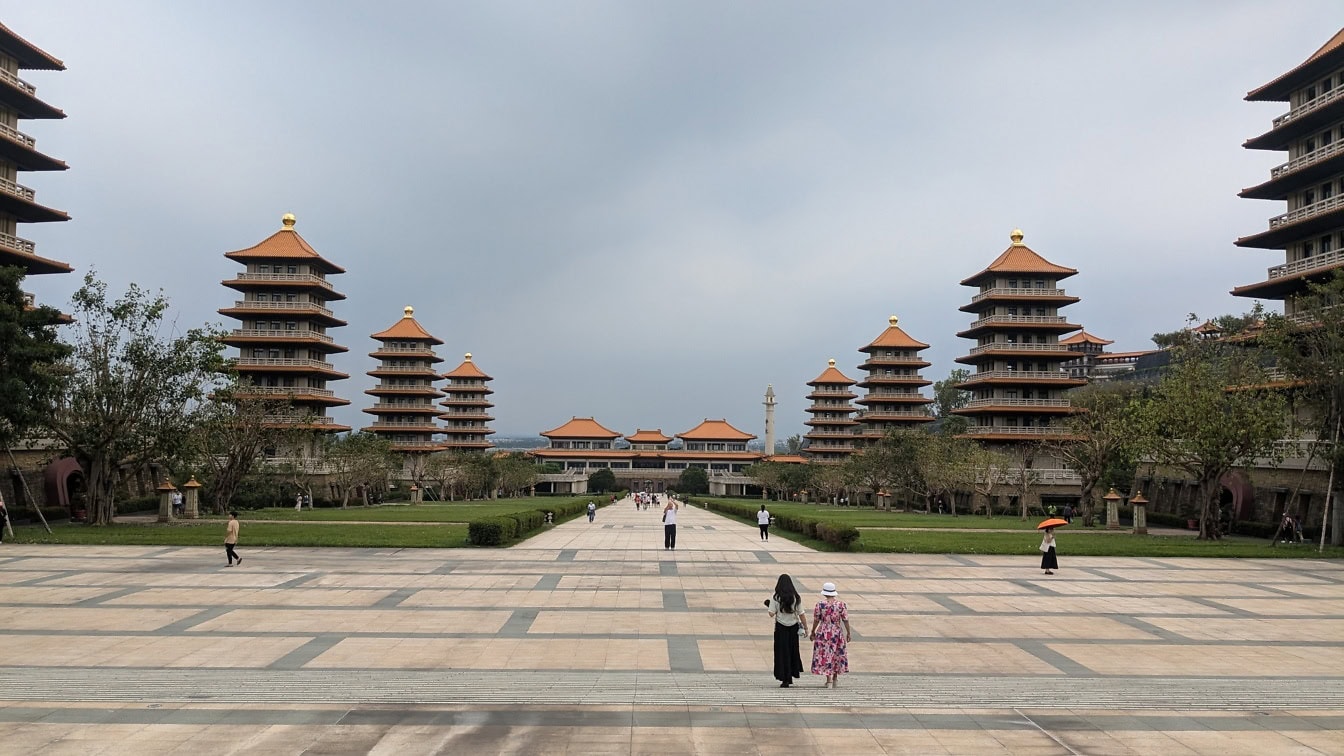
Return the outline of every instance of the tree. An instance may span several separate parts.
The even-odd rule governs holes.
[[[493,455],[467,452],[457,454],[461,467],[462,477],[461,484],[465,498],[492,498],[497,489],[500,478],[500,472]]]
[[[1136,384],[1123,382],[1093,383],[1068,393],[1075,412],[1062,422],[1068,438],[1050,444],[1051,450],[1058,455],[1064,465],[1079,475],[1081,486],[1080,515],[1085,526],[1092,525],[1093,505],[1100,506],[1100,494],[1103,488],[1098,486],[1116,466],[1130,466],[1133,462],[1135,411],[1139,389]]]
[[[783,473],[784,463],[771,461],[763,461],[748,466],[744,471],[745,475],[755,480],[762,488],[766,498],[770,497],[771,492],[777,492],[782,490],[783,482]]]
[[[224,370],[218,331],[198,327],[180,335],[161,335],[169,302],[162,293],[151,295],[132,283],[123,297],[109,301],[106,284],[89,274],[73,297],[74,341],[67,363],[69,388],[51,406],[46,428],[83,467],[88,485],[91,524],[111,524],[115,511],[114,491],[120,465],[142,465],[178,455],[197,425],[200,403]]]
[[[948,435],[957,435],[965,432],[969,426],[969,420],[961,415],[954,414],[954,410],[965,407],[971,399],[971,392],[958,387],[972,375],[968,369],[958,368],[951,371],[946,379],[933,383],[933,393],[934,403],[932,407],[936,420],[938,432]]]
[[[425,462],[425,477],[434,484],[440,500],[453,500],[456,495],[456,490],[463,478],[462,465],[453,455],[446,453],[436,453],[428,456]]]
[[[911,446],[895,430],[876,442],[868,445],[845,461],[844,467],[847,480],[854,485],[865,487],[878,494],[892,487],[901,475],[914,464]]]
[[[1192,340],[1173,350],[1173,361],[1147,398],[1140,403],[1135,413],[1136,451],[1159,465],[1177,469],[1192,477],[1197,491],[1201,540],[1221,537],[1219,503],[1222,478],[1231,470],[1248,465],[1256,459],[1276,457],[1275,442],[1283,436],[1287,408],[1280,393],[1265,388],[1267,380],[1258,351],[1253,344]]]
[[[993,499],[997,487],[1005,482],[1007,470],[1011,467],[1011,462],[999,452],[979,446],[973,454],[971,463],[975,471],[972,491],[985,499],[985,517],[993,518]]]
[[[523,453],[501,453],[495,457],[494,462],[499,475],[499,485],[504,491],[506,497],[515,496],[534,485],[537,479],[538,469],[534,461]]]
[[[55,308],[30,306],[21,288],[24,272],[20,267],[0,266],[0,446],[7,450],[46,420],[51,407],[56,404],[66,385],[66,375],[62,363],[70,355],[70,348],[58,340],[56,326],[60,321],[60,314]]]
[[[257,465],[265,449],[286,446],[293,433],[288,426],[274,421],[275,416],[289,410],[292,405],[288,400],[252,397],[245,394],[245,387],[235,376],[229,384],[215,389],[202,406],[196,431],[190,435],[186,451],[189,460],[209,471],[204,480],[211,497],[215,514],[227,512],[232,498],[242,482]]]
[[[809,482],[811,488],[816,492],[818,500],[833,503],[844,489],[846,484],[844,472],[840,465],[832,464],[812,464],[807,465],[811,473]]]
[[[677,490],[684,493],[693,494],[706,494],[709,489],[708,476],[706,471],[699,467],[691,466],[684,469],[678,477]]]
[[[616,486],[616,479],[614,473],[609,469],[603,468],[593,472],[589,477],[588,482],[588,488],[590,492],[597,493],[606,493],[615,490]]]
[[[324,458],[329,467],[330,474],[340,491],[342,508],[346,508],[353,493],[357,490],[361,492],[362,504],[367,506],[374,497],[375,490],[379,499],[386,490],[389,474],[398,462],[391,448],[390,442],[376,434],[365,432],[357,432],[339,436],[329,436],[325,441]]]
[[[801,435],[795,434],[786,439],[782,442],[777,442],[773,453],[795,455],[801,453],[803,446],[803,441]]]

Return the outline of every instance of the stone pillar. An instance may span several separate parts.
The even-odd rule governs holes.
[[[413,484],[410,488],[410,501],[413,506],[423,502],[423,494],[422,489],[417,485]]]
[[[1148,500],[1144,498],[1141,492],[1137,492],[1130,500],[1133,510],[1133,533],[1137,535],[1147,534],[1146,519],[1146,507]]]
[[[1118,505],[1123,497],[1113,488],[1102,498],[1106,503],[1106,528],[1112,530],[1120,528]]]
[[[173,494],[176,490],[169,480],[165,480],[156,490],[159,495],[160,503],[158,518],[158,522],[170,522],[174,519],[172,510]]]
[[[185,489],[184,498],[184,519],[199,519],[199,489],[203,486],[194,478],[194,474],[188,482],[184,484],[183,489]]]
[[[765,417],[765,433],[763,454],[766,459],[775,454],[775,408],[777,404],[772,385],[768,384],[764,404],[766,408]]]

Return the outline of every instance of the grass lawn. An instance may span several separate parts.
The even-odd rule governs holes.
[[[1194,538],[1177,536],[1138,536],[1064,529],[1057,530],[1057,547],[1061,561],[1071,556],[1215,557],[1268,558],[1344,558],[1344,548],[1330,547],[1319,553],[1314,546],[1281,544],[1271,548],[1268,540],[1233,536],[1217,541],[1200,541]],[[1016,533],[888,531],[860,529],[861,535],[852,550],[866,552],[989,554],[1020,554],[1026,559],[1039,559],[1039,537],[1034,533]]]
[[[254,522],[244,517],[240,529],[239,549],[244,553],[248,547],[273,546],[313,547],[446,548],[467,547],[467,526],[463,524],[406,525]],[[13,543],[36,544],[213,546],[223,547],[224,523],[216,519],[190,523],[156,524],[117,524],[101,527],[65,523],[53,524],[50,536],[38,525],[15,526]]]
[[[414,505],[392,504],[364,507],[305,509],[297,512],[292,506],[243,511],[239,517],[245,521],[326,522],[407,522],[466,523],[482,517],[497,516],[527,510],[540,509],[576,500],[576,497],[536,497],[501,500],[445,503],[437,502]],[[604,503],[607,497],[594,496],[592,500]],[[222,520],[228,517],[206,515],[211,519]]]
[[[769,512],[777,515],[784,514],[806,515],[825,519],[829,521],[861,528],[870,527],[927,528],[990,529],[1008,529],[1034,531],[1036,524],[1044,518],[1031,517],[1025,522],[1014,516],[997,516],[992,518],[976,515],[963,514],[959,516],[883,511],[868,507],[847,507],[781,502],[755,502],[744,499],[710,499],[714,501],[730,502],[738,504],[749,503],[758,507],[760,503],[765,503]]]

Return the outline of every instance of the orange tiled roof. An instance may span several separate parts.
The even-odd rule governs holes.
[[[413,317],[414,308],[408,305],[404,310],[404,315],[399,321],[389,328],[381,332],[372,334],[372,338],[382,340],[390,340],[394,339],[428,341],[433,344],[443,344],[444,342],[428,333]]]
[[[1022,243],[1023,236],[1021,230],[1014,230],[1010,237],[1013,243],[984,270],[961,281],[961,285],[974,285],[980,279],[990,273],[1051,274],[1059,278],[1075,275],[1078,270],[1051,263]]]
[[[692,429],[676,435],[678,437],[687,440],[744,440],[756,439],[755,435],[746,433],[735,428],[724,419],[714,420],[705,419],[704,421]]]
[[[1114,343],[1113,340],[1108,340],[1102,339],[1082,330],[1076,334],[1060,340],[1059,343],[1063,345],[1090,343],[1101,345],[1109,345]]]
[[[806,384],[810,386],[825,384],[834,384],[853,385],[855,381],[843,375],[835,366],[836,362],[833,358],[828,361],[828,368],[824,371],[816,378]]]
[[[471,353],[464,354],[464,360],[458,367],[442,376],[444,378],[477,378],[487,380],[493,380],[492,377],[485,373],[473,362]]]
[[[860,348],[859,351],[866,352],[874,348],[900,348],[920,350],[930,346],[912,338],[902,329],[898,327],[898,317],[892,314],[889,318],[889,327],[866,347]]]
[[[1263,99],[1267,100],[1287,99],[1287,93],[1280,84],[1292,78],[1304,69],[1333,51],[1344,46],[1344,29],[1341,29],[1328,41],[1302,63],[1271,81],[1249,92],[1244,99],[1251,100]]]
[[[560,438],[604,438],[615,439],[622,435],[603,426],[591,417],[584,418],[574,417],[571,420],[558,427],[540,434],[541,436],[549,438],[555,437]]]
[[[293,215],[287,214],[282,218],[283,228],[252,247],[227,253],[225,257],[238,261],[272,259],[298,259],[323,266],[330,273],[345,273],[344,269],[322,258],[294,229],[295,220]]]
[[[626,437],[626,440],[632,443],[669,443],[673,439],[662,433],[661,429],[651,430],[653,431],[638,429],[635,433]]]

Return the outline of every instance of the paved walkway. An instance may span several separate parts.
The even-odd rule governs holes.
[[[506,550],[249,549],[243,523],[240,567],[224,568],[222,548],[0,546],[0,754],[387,753],[786,753],[1263,754],[1344,752],[1344,564],[1333,561],[1070,558],[1063,538],[1062,571],[1048,578],[1035,569],[1034,534],[1025,534],[1023,557],[815,553],[783,538],[761,543],[754,528],[701,510],[682,510],[676,552],[663,550],[659,515],[621,502]],[[813,598],[822,581],[836,581],[854,622],[851,669],[838,690],[820,689],[817,677],[781,691],[769,674],[770,624],[760,605],[780,571],[792,574]]]

